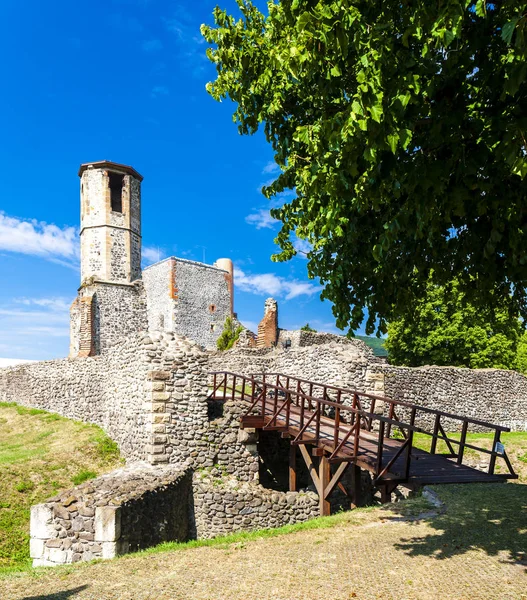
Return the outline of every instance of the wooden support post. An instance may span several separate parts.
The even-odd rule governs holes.
[[[296,446],[290,444],[289,457],[289,491],[296,492],[297,490],[297,480],[296,457]]]
[[[462,464],[464,451],[465,449],[465,444],[468,425],[468,421],[464,421],[463,424],[462,429],[458,454],[457,460],[457,464]],[[492,455],[491,458],[492,460]]]
[[[359,466],[354,463],[351,467],[352,500],[351,508],[355,508],[361,506],[362,500],[361,470]]]
[[[497,454],[496,451],[497,444],[500,442],[500,437],[501,431],[496,428],[493,441],[491,459],[490,457],[488,472],[490,475],[494,474],[495,467]]]
[[[326,516],[330,515],[331,511],[330,503],[325,497],[325,492],[330,482],[331,477],[330,468],[330,464],[326,455],[320,457],[319,467],[319,471],[320,491],[319,496],[320,516]]]

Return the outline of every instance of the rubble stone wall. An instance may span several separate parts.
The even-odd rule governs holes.
[[[116,471],[80,485],[31,508],[30,539],[30,553],[34,566],[46,566],[90,560],[97,558],[108,558],[149,547],[165,541],[184,541],[188,539],[189,525],[188,508],[191,503],[192,473],[167,468],[131,467]]]
[[[144,390],[149,364],[146,360],[140,336],[136,335],[114,346],[99,356],[29,363],[0,369],[0,400],[37,408],[60,414],[66,417],[99,425],[118,443],[124,457],[128,459],[146,459],[145,451],[150,439],[149,414],[144,405],[145,394]]]
[[[215,537],[237,531],[273,528],[305,521],[319,516],[319,503],[317,494],[311,491],[289,492],[282,492],[266,489],[259,485],[244,483],[230,477],[214,478],[202,473],[196,473],[194,477],[194,516],[195,534],[198,539]]]

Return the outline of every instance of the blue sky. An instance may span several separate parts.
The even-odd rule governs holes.
[[[42,359],[64,356],[68,353],[68,310],[78,288],[79,163],[106,159],[134,166],[145,178],[143,184],[143,230],[144,264],[172,255],[213,263],[218,257],[232,257],[236,268],[235,308],[241,321],[253,329],[262,316],[264,300],[271,295],[279,301],[280,327],[295,329],[308,322],[319,330],[336,331],[330,305],[320,300],[318,282],[307,280],[305,259],[299,257],[285,264],[273,263],[269,258],[276,249],[273,240],[278,228],[268,215],[269,204],[259,189],[276,174],[271,150],[261,135],[241,137],[231,119],[234,106],[229,102],[217,103],[205,92],[205,84],[214,78],[214,67],[208,62],[199,30],[201,22],[211,23],[215,1],[202,0],[184,4],[155,0],[98,0],[86,3],[59,0],[52,3],[30,0],[0,3],[1,82],[0,117],[2,140],[0,153],[0,357]],[[235,3],[225,0],[220,6],[235,12]]]

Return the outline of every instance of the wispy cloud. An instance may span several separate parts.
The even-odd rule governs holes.
[[[299,256],[304,257],[302,258],[307,258],[307,254],[312,251],[313,247],[307,240],[301,239],[295,236],[293,243],[293,245]]]
[[[160,261],[165,258],[165,253],[163,249],[158,247],[150,246],[142,246],[142,260],[145,265],[149,265]]]
[[[260,209],[253,213],[246,216],[245,220],[248,224],[253,225],[258,229],[267,228],[272,229],[279,222],[271,216],[269,210],[264,209]]]
[[[10,252],[39,256],[51,261],[56,262],[78,270],[79,246],[77,228],[66,226],[62,227],[52,224],[35,220],[25,220],[8,216],[0,211],[0,250]]]
[[[156,52],[162,50],[163,46],[162,42],[158,39],[150,39],[152,40],[147,40],[142,43],[142,48],[145,52],[150,53]]]
[[[269,295],[284,298],[288,300],[301,296],[311,296],[319,292],[322,288],[312,283],[295,280],[290,280],[276,275],[272,273],[260,274],[248,274],[236,267],[234,274],[234,280],[235,284],[240,290],[258,295]]]
[[[9,303],[0,305],[0,354],[11,358],[28,359],[41,359],[67,354],[67,342],[69,335],[69,309],[71,302],[70,298],[58,297],[26,298],[26,297],[12,299]],[[58,346],[63,351],[55,351]]]
[[[264,167],[262,171],[263,174],[278,173],[280,170],[280,166],[273,161],[269,161]]]
[[[162,85],[157,85],[159,86],[154,86],[151,91],[151,97],[156,98],[162,96],[164,96],[169,95],[169,91],[167,87]]]

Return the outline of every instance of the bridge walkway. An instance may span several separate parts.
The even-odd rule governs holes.
[[[320,497],[320,514],[329,514],[329,497],[336,486],[348,493],[341,483],[342,476],[348,467],[352,467],[352,504],[360,503],[360,469],[370,471],[383,499],[388,500],[393,490],[401,483],[414,488],[429,484],[452,483],[495,482],[517,477],[500,440],[501,433],[510,429],[502,426],[405,402],[301,379],[277,373],[247,376],[229,372],[215,372],[209,399],[215,401],[237,400],[247,405],[246,413],[241,419],[241,427],[280,431],[284,437],[290,440],[291,448],[289,459],[290,489],[296,491],[296,446],[298,446]],[[491,450],[467,442],[466,437],[470,427],[478,431],[489,430],[495,433]],[[490,455],[488,471],[483,472],[466,463],[465,452],[467,448]],[[426,434],[431,439],[429,452],[413,446],[414,433]],[[495,467],[497,459],[503,460],[508,472],[496,474]],[[447,453],[437,453],[437,444],[440,440],[446,445]],[[459,439],[447,432],[460,431]]]

